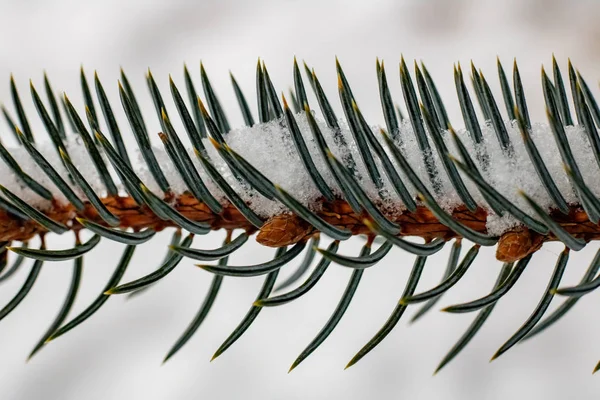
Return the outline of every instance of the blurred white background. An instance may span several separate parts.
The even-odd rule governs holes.
[[[600,356],[597,292],[586,297],[561,322],[534,340],[519,345],[489,365],[489,357],[526,319],[542,295],[561,247],[545,246],[508,296],[500,302],[486,325],[463,353],[435,377],[431,376],[435,366],[471,322],[474,315],[446,315],[435,311],[408,329],[406,317],[378,348],[349,370],[342,371],[347,361],[382,325],[400,297],[413,260],[398,249],[377,267],[367,271],[347,314],[329,339],[293,373],[287,375],[288,366],[328,319],[345,286],[351,271],[333,266],[308,296],[287,306],[264,310],[250,330],[218,360],[209,363],[210,356],[244,316],[263,279],[226,279],[214,307],[195,337],[168,364],[161,366],[163,356],[194,315],[208,287],[211,277],[187,261],[144,295],[131,300],[115,296],[88,322],[47,346],[26,365],[26,356],[55,316],[62,303],[72,272],[69,264],[47,264],[27,300],[0,325],[0,399],[184,399],[207,398],[279,399],[446,398],[450,399],[565,398],[597,398],[600,381],[590,373]],[[314,66],[330,98],[337,99],[334,55],[339,57],[363,111],[372,123],[383,123],[376,84],[375,56],[385,59],[395,100],[401,101],[397,68],[401,54],[424,61],[435,79],[455,125],[462,126],[454,90],[452,63],[473,61],[485,71],[498,94],[495,65],[497,54],[508,70],[517,56],[533,120],[544,121],[539,71],[542,63],[549,65],[553,51],[564,70],[569,56],[597,91],[600,2],[590,1],[335,1],[212,2],[206,1],[25,1],[2,1],[0,23],[0,99],[9,104],[8,74],[14,73],[23,98],[29,99],[28,78],[41,88],[44,68],[56,90],[64,90],[80,106],[78,68],[83,64],[90,76],[97,69],[111,98],[118,104],[116,85],[120,65],[124,68],[142,100],[148,120],[156,123],[143,77],[148,66],[166,93],[169,73],[182,85],[182,66],[185,61],[199,84],[199,60],[203,62],[233,125],[242,123],[228,77],[229,68],[245,91],[253,94],[255,59],[263,57],[278,90],[287,90],[292,82],[292,62],[294,54]],[[86,307],[104,286],[120,255],[120,246],[103,242],[86,261],[82,287],[72,315]],[[487,248],[465,278],[442,299],[440,306],[474,298],[489,291],[501,266]],[[124,282],[157,268],[169,236],[165,234],[138,250]],[[563,284],[578,282],[597,248],[597,244],[573,255]],[[436,285],[444,270],[446,251],[429,262],[418,292]],[[245,251],[233,258],[234,263],[260,262],[272,253],[250,242]],[[18,276],[0,287],[0,304],[5,304],[21,286],[29,268],[23,268]],[[195,239],[198,247],[213,248],[222,241],[222,232]],[[44,132],[28,99],[30,120],[39,136]],[[52,238],[50,246],[68,246],[72,238]],[[343,244],[346,255],[356,251],[358,240]],[[0,125],[1,138],[10,136],[3,121]]]

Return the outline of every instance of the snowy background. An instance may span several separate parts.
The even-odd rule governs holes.
[[[528,316],[541,297],[561,246],[545,246],[508,296],[499,303],[487,324],[459,357],[435,377],[430,376],[438,362],[468,326],[474,315],[445,315],[434,311],[409,329],[405,318],[379,347],[348,371],[342,367],[385,321],[398,300],[412,264],[412,257],[398,250],[367,272],[347,313],[330,338],[290,376],[288,366],[325,323],[341,295],[351,271],[333,266],[309,296],[286,306],[264,310],[249,331],[219,359],[209,364],[210,356],[243,317],[263,280],[226,278],[214,308],[197,334],[168,364],[161,366],[161,359],[197,311],[211,277],[187,261],[144,295],[135,299],[113,298],[90,320],[48,346],[26,365],[25,357],[58,312],[72,274],[70,264],[46,264],[30,295],[0,326],[0,399],[149,399],[235,398],[254,399],[406,398],[493,399],[520,398],[596,398],[600,379],[589,374],[600,356],[597,294],[588,295],[558,324],[534,340],[519,345],[489,365],[488,359]],[[508,68],[517,56],[533,120],[544,120],[539,70],[542,63],[549,66],[553,51],[565,71],[568,56],[597,91],[600,5],[592,1],[350,1],[206,2],[194,1],[86,2],[2,1],[0,30],[0,100],[9,103],[8,75],[13,72],[23,98],[28,98],[28,78],[41,89],[43,69],[47,71],[56,90],[64,90],[80,106],[78,71],[82,63],[90,76],[96,68],[112,100],[118,102],[116,83],[121,65],[140,94],[147,93],[143,75],[149,66],[162,89],[168,91],[168,73],[181,85],[183,61],[199,82],[198,61],[202,60],[233,125],[242,123],[227,74],[230,69],[247,92],[253,91],[256,58],[262,57],[278,90],[287,90],[292,82],[291,64],[295,54],[315,68],[326,91],[337,100],[334,55],[339,56],[363,112],[372,123],[383,123],[376,84],[375,56],[385,59],[394,98],[401,100],[397,67],[401,52],[408,60],[423,60],[436,80],[454,125],[461,125],[452,76],[452,64],[458,60],[466,67],[471,58],[482,69],[498,94],[495,65],[497,54]],[[102,243],[86,262],[81,291],[72,315],[86,307],[104,286],[120,255],[121,245]],[[463,280],[440,301],[440,306],[472,299],[489,291],[501,266],[487,248]],[[155,269],[164,255],[168,234],[138,249],[124,282]],[[597,248],[594,244],[572,256],[563,284],[577,283]],[[419,291],[438,284],[449,248],[429,261]],[[272,252],[251,243],[231,261],[250,263],[268,259]],[[28,267],[0,288],[0,304],[5,304],[24,282]],[[199,247],[214,248],[223,240],[220,232],[195,240]],[[150,97],[140,95],[148,120],[153,120]],[[30,121],[40,137],[43,131],[29,102]],[[70,246],[70,236],[51,239],[54,248]],[[356,252],[358,240],[343,244],[344,254]],[[7,138],[6,125],[1,124],[2,137]]]

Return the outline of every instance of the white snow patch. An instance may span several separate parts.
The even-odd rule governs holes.
[[[320,193],[304,167],[284,121],[280,120],[232,130],[224,137],[229,146],[241,155],[274,183],[280,186],[302,203],[314,210],[318,210]],[[484,148],[489,156],[489,167],[485,171],[478,165],[486,181],[507,198],[533,217],[534,213],[517,193],[522,189],[547,211],[555,206],[542,184],[526,151],[518,128],[514,122],[506,122],[506,127],[514,148],[514,153],[509,155],[500,146],[491,125],[482,125],[483,143],[476,147],[466,130],[456,132],[473,156]],[[386,176],[379,160],[375,160],[384,181],[384,188],[387,198],[382,201],[376,188],[370,179],[350,130],[340,120],[341,134],[348,145],[347,149],[335,141],[333,131],[322,121],[317,122],[333,154],[340,159],[349,153],[356,163],[357,179],[368,195],[390,216],[406,209]],[[429,189],[440,206],[449,211],[462,204],[444,169],[431,139],[429,140],[441,184],[439,194],[433,191],[415,136],[409,122],[405,121],[401,126],[396,143],[422,181]],[[556,185],[568,203],[577,204],[578,199],[563,168],[563,164],[551,131],[547,124],[534,124],[531,135]],[[254,190],[242,186],[208,140],[203,140],[214,166],[258,215],[267,217],[286,211],[285,206],[265,198]],[[568,126],[566,130],[569,142],[585,181],[595,195],[600,195],[600,180],[598,176],[598,164],[594,156],[584,129],[577,126]],[[98,194],[103,195],[105,190],[96,170],[80,138],[70,134],[66,145],[73,162]],[[296,120],[316,167],[327,184],[337,195],[341,193],[317,146],[304,113],[298,113]],[[489,208],[474,183],[461,172],[462,179],[475,201],[489,212],[487,227],[490,234],[500,234],[520,223],[510,216],[499,217]],[[14,172],[4,163],[0,163],[1,183],[27,202],[42,209],[48,207],[48,203],[18,180]],[[8,149],[25,171],[54,193],[58,200],[67,200],[22,148]],[[154,148],[154,153],[173,191],[177,194],[184,193],[186,186],[163,148]],[[160,191],[137,147],[129,149],[134,168],[144,182],[156,193]],[[66,171],[51,143],[44,143],[37,148],[59,172],[66,177]],[[203,181],[216,198],[225,203],[225,196],[210,179],[190,149],[189,153]],[[372,127],[377,139],[381,142],[412,196],[416,195],[415,190],[398,166],[378,132],[379,127]],[[459,155],[449,133],[444,131],[443,137],[450,153],[460,159]],[[107,161],[115,182],[119,182],[114,170]],[[79,189],[72,186],[81,197],[85,198]],[[125,193],[123,187],[118,183],[121,192]]]

